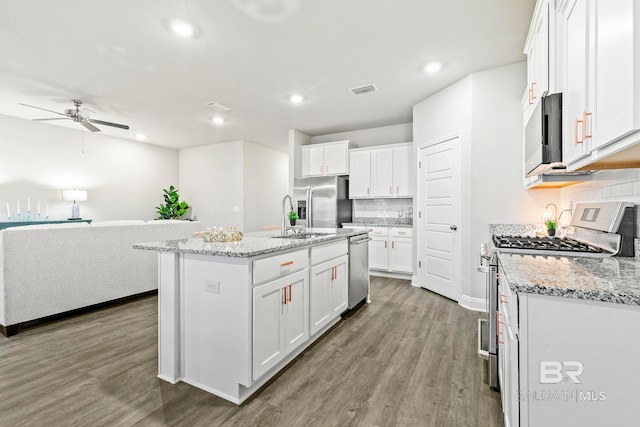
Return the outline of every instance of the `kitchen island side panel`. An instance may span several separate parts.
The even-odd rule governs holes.
[[[184,381],[194,385],[217,391],[219,395],[233,397],[235,401],[240,396],[239,385],[249,386],[252,382],[251,377],[251,263],[249,259],[189,254],[184,254],[182,278],[184,296],[181,307],[183,324]]]

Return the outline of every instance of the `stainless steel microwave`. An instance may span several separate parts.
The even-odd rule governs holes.
[[[562,93],[557,93],[542,97],[525,127],[525,173],[526,177],[534,176],[553,169],[564,169],[565,167],[562,162]]]

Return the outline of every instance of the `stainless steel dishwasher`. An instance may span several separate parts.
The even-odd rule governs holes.
[[[371,240],[367,234],[362,234],[349,238],[349,268],[348,301],[348,308],[352,309],[360,302],[367,299],[369,292],[369,247],[368,242]]]

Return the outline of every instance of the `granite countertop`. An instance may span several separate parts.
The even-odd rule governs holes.
[[[500,253],[501,273],[513,291],[527,293],[632,305],[640,305],[640,263],[634,257],[573,257],[530,255]]]
[[[194,238],[175,240],[150,242],[134,244],[133,249],[152,250],[166,252],[177,252],[228,257],[245,258],[283,251],[299,247],[309,246],[321,243],[339,240],[366,233],[364,230],[315,228],[305,230],[309,233],[325,233],[327,234],[307,239],[273,238],[280,235],[280,231],[273,231],[246,233],[240,242],[205,242],[201,239]]]

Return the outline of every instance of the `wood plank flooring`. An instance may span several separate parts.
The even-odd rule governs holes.
[[[0,336],[0,426],[394,426],[502,426],[499,394],[487,388],[485,363],[476,356],[477,315],[438,295],[410,286],[409,281],[372,277],[372,301],[344,319],[328,334],[303,353],[285,370],[243,405],[237,406],[186,384],[172,385],[157,379],[157,296],[152,296],[120,305],[29,328],[10,338]]]

